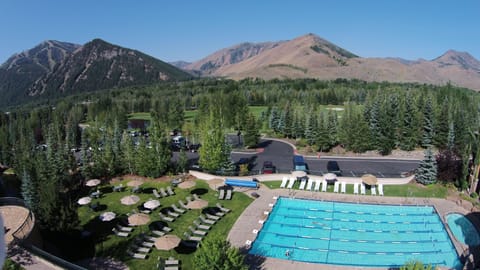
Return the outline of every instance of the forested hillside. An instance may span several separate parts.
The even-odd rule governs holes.
[[[394,149],[438,149],[447,171],[455,166],[456,173],[443,179],[439,165],[439,180],[452,182],[462,188],[466,187],[470,156],[477,160],[480,98],[479,93],[446,85],[442,87],[413,84],[371,83],[355,80],[320,81],[316,80],[211,80],[204,80],[156,84],[148,86],[116,89],[95,93],[84,93],[43,104],[34,104],[0,114],[0,163],[14,168],[23,181],[23,194],[28,204],[32,206],[44,226],[70,227],[76,222],[62,222],[57,219],[68,218],[49,215],[52,207],[61,212],[70,213],[69,208],[74,207],[68,193],[79,186],[79,180],[95,177],[110,177],[125,173],[132,173],[153,177],[185,169],[186,164],[170,164],[169,134],[173,130],[179,130],[190,139],[202,143],[222,144],[225,132],[242,131],[244,135],[261,130],[268,135],[295,139],[299,145],[309,147],[314,151],[328,151],[337,145],[356,152],[371,150],[387,155]],[[129,115],[141,112],[149,113],[152,120],[147,130],[148,136],[140,136],[135,141],[127,129]],[[211,168],[228,165],[228,148],[221,148],[219,163]],[[257,119],[249,112],[248,107],[254,105],[266,107]],[[337,105],[338,110],[321,110],[322,105]],[[82,162],[76,162],[73,155],[77,150]],[[185,121],[186,110],[193,117]],[[204,164],[210,166],[208,159]]]

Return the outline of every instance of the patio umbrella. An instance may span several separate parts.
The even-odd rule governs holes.
[[[179,188],[184,189],[188,189],[193,187],[197,184],[193,181],[185,181],[178,184],[178,186]]]
[[[80,198],[77,202],[79,205],[85,205],[90,203],[92,199],[89,197],[84,197]]]
[[[366,174],[362,176],[362,179],[363,183],[367,184],[368,185],[375,185],[377,184],[377,180],[376,176],[375,176],[371,174]]]
[[[99,185],[101,182],[101,180],[97,179],[91,179],[86,182],[86,186],[93,187]]]
[[[131,180],[133,181],[129,181],[127,184],[127,186],[133,187],[142,185],[143,183],[142,181],[138,180]]]
[[[302,178],[307,176],[307,173],[304,171],[293,171],[292,173],[292,177],[298,178]]]
[[[106,212],[102,213],[99,217],[99,219],[102,221],[109,221],[113,220],[116,216],[117,215],[113,212]]]
[[[338,176],[332,173],[328,173],[324,175],[324,179],[327,181],[332,181],[336,180],[337,177]]]
[[[208,201],[207,201],[200,199],[198,200],[196,200],[188,202],[187,207],[191,209],[201,209],[207,206],[208,206]]]
[[[176,247],[180,244],[181,240],[180,238],[175,235],[168,234],[158,238],[157,239],[155,242],[155,247],[160,250],[170,250]]]
[[[150,217],[146,214],[141,213],[137,213],[128,217],[128,221],[130,225],[134,225],[135,226],[147,224],[150,220]]]
[[[125,205],[131,205],[136,203],[141,199],[138,196],[134,195],[128,195],[130,196],[126,196],[122,198],[121,199],[121,203]]]
[[[152,210],[160,206],[160,202],[157,200],[150,200],[146,202],[143,205],[144,207]]]

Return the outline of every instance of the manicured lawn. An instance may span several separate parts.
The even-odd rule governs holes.
[[[133,113],[128,115],[128,119],[132,119],[145,120],[151,120],[151,116],[150,113],[146,112],[136,112],[138,113]]]
[[[126,262],[130,269],[156,269],[157,257],[166,258],[172,255],[181,261],[181,269],[194,269],[192,262],[194,250],[183,249],[179,248],[169,251],[160,251],[153,248],[149,254],[147,260],[134,259],[126,254],[126,250],[134,238],[141,233],[149,233],[150,230],[148,224],[136,227],[132,233],[128,238],[119,237],[111,233],[111,228],[115,224],[115,220],[110,222],[101,222],[98,217],[103,211],[112,211],[122,218],[126,218],[126,214],[130,213],[140,205],[149,199],[154,199],[152,192],[135,194],[140,197],[140,202],[131,206],[127,206],[120,203],[120,199],[125,196],[132,195],[130,186],[124,192],[111,192],[105,193],[108,189],[107,187],[99,188],[105,190],[104,195],[99,199],[94,199],[91,203],[98,202],[105,209],[95,212],[86,206],[79,207],[79,213],[82,229],[97,233],[96,234],[95,256],[102,257],[106,257],[110,256]],[[151,221],[160,221],[159,212],[163,207],[169,207],[173,202],[179,207],[178,200],[186,201],[186,196],[190,196],[194,193],[198,193],[199,197],[209,202],[209,207],[214,207],[218,201],[217,196],[217,192],[210,189],[207,182],[198,179],[194,188],[186,189],[174,188],[175,195],[163,198],[160,198],[161,206],[155,210],[150,215]],[[238,217],[248,205],[252,202],[251,198],[242,193],[235,192],[231,201],[223,200],[219,202],[224,206],[233,210],[220,219],[211,229],[206,237],[213,235],[221,235],[225,238]],[[194,225],[193,222],[201,213],[201,209],[191,209],[172,222],[168,222],[168,226],[174,230],[170,233],[176,235],[181,238],[184,238],[183,233],[188,231],[188,226]],[[167,187],[170,183],[162,182],[146,182],[141,187],[145,189],[154,188]],[[125,179],[122,183],[125,186],[129,179]]]
[[[424,186],[417,184],[407,184],[403,185],[384,185],[384,196],[405,197],[423,197],[440,198],[444,198],[447,196],[448,188],[440,184],[436,184],[432,185]],[[281,181],[265,181],[267,182],[262,182],[265,186],[271,189],[275,189],[280,188]],[[346,194],[353,194],[353,184],[347,184]],[[333,185],[328,185],[327,192],[333,192]],[[300,183],[297,181],[294,186],[294,189],[298,189]],[[371,193],[367,189],[367,194]],[[313,184],[312,188],[315,186]]]

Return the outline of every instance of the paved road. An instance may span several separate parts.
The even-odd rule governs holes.
[[[320,175],[327,172],[326,165],[329,160],[333,160],[337,161],[341,170],[343,176],[360,176],[366,173],[370,173],[382,177],[398,177],[403,173],[414,170],[418,167],[419,161],[417,160],[372,159],[359,158],[325,157],[305,157],[306,161],[309,166],[310,174]],[[232,160],[237,161],[243,157],[251,158],[252,164],[252,170],[257,171],[261,170],[262,165],[265,160],[272,161],[277,168],[277,172],[291,172],[293,164],[292,165],[293,150],[291,146],[282,142],[270,140],[263,140],[261,146],[264,151],[256,153],[240,153],[236,152],[232,153]]]

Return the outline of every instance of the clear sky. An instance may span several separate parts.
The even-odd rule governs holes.
[[[261,0],[149,0],[0,0],[0,64],[15,53],[32,48],[41,42],[50,39],[83,44],[95,38],[99,38],[124,47],[136,49],[165,61],[174,61],[178,60],[195,61],[217,50],[246,41],[254,42],[287,40],[309,33],[314,33],[362,57],[399,57],[412,60],[420,58],[431,59],[438,57],[449,49],[468,52],[480,61],[480,0]]]

